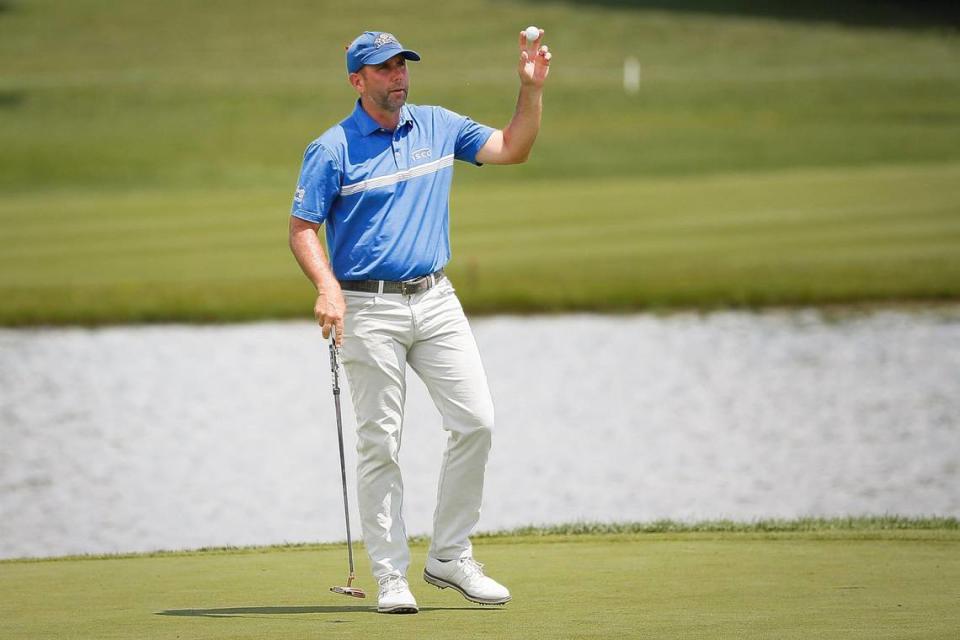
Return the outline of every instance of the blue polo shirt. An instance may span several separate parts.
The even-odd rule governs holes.
[[[476,163],[476,155],[494,130],[444,108],[433,106],[403,105],[396,131],[385,130],[364,111],[359,99],[352,114],[311,143],[306,149],[291,215],[317,224],[326,223],[326,234],[334,275],[341,280],[373,279],[406,280],[428,274],[444,266],[450,260],[449,225],[449,199],[454,159]]]

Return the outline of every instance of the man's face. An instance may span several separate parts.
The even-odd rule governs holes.
[[[353,83],[362,96],[366,96],[375,104],[384,111],[395,112],[399,110],[406,101],[409,86],[406,61],[402,54],[398,54],[383,63],[363,66],[357,74],[357,78]]]

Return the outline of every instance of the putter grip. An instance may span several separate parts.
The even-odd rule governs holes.
[[[329,350],[330,352],[331,376],[333,388],[333,392],[335,396],[339,395],[339,351],[336,345],[336,329],[331,327]]]

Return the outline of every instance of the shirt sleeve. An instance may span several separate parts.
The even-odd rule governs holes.
[[[304,154],[303,162],[291,210],[291,215],[320,225],[326,220],[333,202],[340,192],[341,173],[340,168],[327,148],[318,142],[313,142],[307,148]]]
[[[480,165],[476,160],[476,155],[484,145],[495,130],[488,126],[480,124],[467,117],[448,110],[444,110],[449,121],[451,129],[457,133],[454,155],[456,159]]]

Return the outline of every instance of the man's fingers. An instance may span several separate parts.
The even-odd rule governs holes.
[[[322,329],[322,335],[324,339],[329,339],[334,336],[337,346],[341,345],[344,328],[344,322],[343,317],[335,314],[331,315],[324,314],[319,322]]]
[[[535,80],[540,83],[544,82],[548,74],[552,57],[552,54],[546,46],[542,46],[538,52],[538,55],[535,63],[534,76]]]

